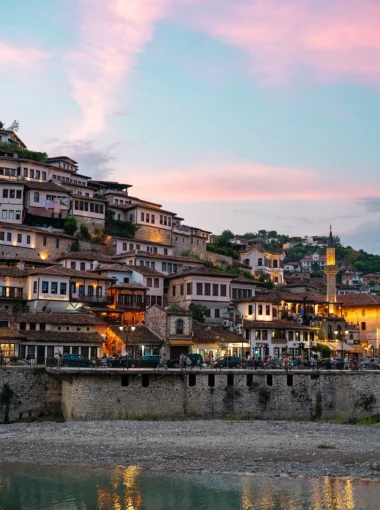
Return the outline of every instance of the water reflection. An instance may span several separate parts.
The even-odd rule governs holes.
[[[205,510],[216,508],[220,510],[300,510],[308,509],[321,510],[370,510],[379,508],[378,501],[380,483],[374,482],[354,481],[350,479],[336,479],[327,477],[318,479],[253,476],[168,474],[142,470],[136,466],[113,468],[82,468],[66,466],[57,467],[8,464],[0,464],[0,510],[40,510],[44,509],[59,510]]]

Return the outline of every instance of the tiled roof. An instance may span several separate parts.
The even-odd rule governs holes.
[[[21,262],[24,262],[28,264],[36,264],[39,266],[54,265],[54,262],[50,261],[47,261],[37,257],[30,257],[20,256],[17,254],[11,254],[7,256],[0,256],[0,263],[1,265],[2,261],[12,262],[12,264],[17,264]],[[9,266],[12,267],[16,267],[14,266]]]
[[[26,231],[34,232],[38,234],[47,235],[52,235],[56,237],[62,237],[70,239],[73,239],[73,236],[70,236],[62,232],[60,232],[53,230],[52,231],[36,227],[20,224],[0,223],[0,229],[7,229],[5,228],[12,229]],[[5,244],[4,247],[6,246]],[[27,248],[22,248],[25,249]]]
[[[114,279],[109,277],[96,275],[94,272],[84,271],[79,271],[68,268],[65,268],[61,266],[48,266],[50,267],[27,270],[28,274],[33,275],[41,275],[64,276],[81,278],[92,279],[96,279],[107,280],[111,281]]]
[[[184,277],[187,276],[202,276],[213,277],[228,278],[233,279],[236,275],[230,273],[222,272],[212,268],[201,266],[203,267],[192,268],[180,271],[176,273],[170,275],[166,277],[171,279]]]
[[[130,257],[140,257],[156,259],[160,259],[167,260],[175,262],[191,262],[203,265],[202,261],[191,257],[179,256],[159,254],[154,254],[150,252],[139,250],[131,250],[114,256],[111,258],[116,259],[120,259]]]
[[[150,330],[147,326],[138,324],[140,325],[136,325],[134,332],[129,334],[129,342],[133,344],[148,345],[160,345],[164,342]],[[120,338],[125,342],[125,333],[121,333],[118,326],[110,326],[110,329]]]
[[[113,263],[115,264],[106,264],[97,269],[91,270],[94,272],[110,271],[123,272],[127,272],[132,273],[130,272],[135,271],[145,276],[165,277],[163,276],[165,275],[159,272],[154,269],[149,268],[145,266],[132,265]]]
[[[53,343],[57,345],[64,344],[84,344],[94,346],[100,345],[105,339],[97,332],[73,332],[51,331],[24,331],[27,341]]]
[[[319,328],[313,328],[309,326],[305,326],[294,321],[283,320],[279,320],[267,321],[254,321],[244,320],[244,329],[272,329],[301,330],[305,330],[314,331]]]
[[[173,248],[173,245],[169,244],[162,243],[149,241],[145,241],[133,238],[128,238],[116,236],[112,235],[112,239],[115,239],[124,241],[128,243],[133,242],[139,244],[160,246]]]
[[[21,322],[30,323],[46,323],[64,325],[62,326],[71,325],[89,325],[104,324],[100,318],[91,313],[81,313],[77,312],[67,313],[50,313],[38,312],[34,313],[30,312],[28,313],[18,313],[14,314],[14,322],[21,323]]]
[[[131,267],[125,264],[111,263],[109,264],[102,264],[99,268],[91,270],[91,272],[99,273],[100,272],[106,271],[125,272],[131,272],[130,268]]]
[[[231,283],[237,283],[253,285],[257,285],[261,286],[266,284],[265,283],[257,280],[239,276],[238,278],[234,278]]]
[[[23,182],[27,188],[32,189],[34,189],[46,191],[56,191],[62,193],[71,194],[64,187],[59,185],[54,182],[45,182],[33,181],[21,180],[18,182]]]
[[[112,258],[111,257],[98,252],[88,251],[80,251],[78,252],[69,252],[62,256],[56,258],[56,260],[73,259],[77,260],[79,259],[92,261],[105,262],[112,262]]]
[[[8,267],[0,266],[0,276],[5,276],[18,277],[22,278],[27,276],[29,271],[25,270],[20,270],[19,268],[15,267]]]
[[[367,293],[363,293],[361,294],[348,294],[339,296],[339,302],[342,302],[343,307],[354,306],[380,306],[380,296],[374,295]]]
[[[303,302],[305,297],[307,302],[311,302],[324,303],[326,302],[324,295],[314,292],[305,292],[295,293],[279,291],[273,291],[268,293],[256,295],[256,296],[239,299],[238,302],[253,302],[276,303],[280,303],[282,300],[290,302]]]
[[[23,338],[23,336],[17,332],[11,327],[7,327],[9,328],[0,328],[0,338],[5,339],[19,340]]]
[[[242,336],[234,332],[232,332],[227,328],[201,323],[193,319],[192,323],[193,339],[197,341],[208,341],[215,342],[222,341],[220,342],[226,341],[236,343],[242,342],[242,340],[245,341]]]
[[[9,320],[13,320],[13,314],[7,310],[3,309],[0,308],[0,320],[4,321]]]
[[[112,286],[112,289],[132,289],[143,290],[147,290],[148,288],[138,283],[120,283]]]
[[[125,266],[145,276],[150,276],[163,277],[166,276],[162,273],[154,269],[146,267],[147,266],[132,265],[128,265],[130,266]]]

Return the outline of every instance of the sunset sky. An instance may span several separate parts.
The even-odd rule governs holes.
[[[380,254],[380,0],[0,0],[0,120],[9,124],[16,118],[20,123],[19,135],[29,148],[72,157],[79,162],[80,171],[95,178],[118,180],[133,185],[130,194],[158,202],[185,218],[185,223],[218,233],[226,227],[239,234],[264,228],[294,235],[328,234],[329,224],[345,243]]]

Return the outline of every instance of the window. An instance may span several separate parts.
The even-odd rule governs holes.
[[[288,334],[288,341],[293,341],[293,331],[289,331]]]
[[[55,242],[56,246],[56,249],[58,249],[60,244],[60,241],[57,237],[56,240],[56,244]]]
[[[46,172],[43,171],[42,174],[42,178],[45,182],[46,180],[46,176],[47,178]]]
[[[28,177],[28,168],[24,168],[24,177]]]
[[[264,259],[260,258],[258,260],[258,266],[262,266],[263,264],[263,260]]]
[[[65,283],[60,283],[60,295],[66,295],[67,291],[67,284]]]
[[[172,287],[172,296],[175,297],[176,295],[176,287],[174,284]]]
[[[203,284],[199,282],[197,282],[196,287],[197,295],[203,295]]]
[[[80,262],[80,269],[81,271],[85,271],[86,267],[85,266],[85,262]]]
[[[12,241],[12,233],[9,233],[8,231],[7,236],[7,241],[10,242]]]
[[[220,309],[215,309],[215,318],[220,318]]]
[[[7,212],[6,210],[2,210],[2,219],[7,219]]]
[[[51,282],[51,294],[57,294],[58,292],[58,283],[56,282]]]
[[[184,294],[184,286],[182,283],[180,286],[180,295],[183,296]]]
[[[41,172],[38,170],[36,170],[36,179],[40,180],[38,179],[40,179]]]
[[[263,315],[263,305],[258,305],[258,315]]]
[[[20,220],[21,218],[21,211],[19,210],[16,211],[16,215],[15,219],[17,220]]]
[[[49,282],[43,281],[42,284],[42,293],[48,293],[49,291]]]
[[[8,189],[3,189],[3,198],[8,198]]]
[[[144,213],[142,211],[141,213],[141,221],[144,221],[145,217]]]
[[[154,286],[155,288],[159,288],[159,280],[158,278],[154,278]]]
[[[269,316],[270,314],[270,305],[266,305],[266,315]]]
[[[184,327],[184,323],[182,319],[177,319],[176,322],[176,334],[179,335],[183,335]]]
[[[162,271],[166,272],[167,270],[167,265],[164,261],[162,264]]]
[[[97,289],[97,297],[102,297],[103,292],[102,291],[102,286],[99,286],[98,284]]]
[[[26,237],[26,244],[30,244],[31,242],[31,237],[32,236],[28,235]]]
[[[30,323],[29,327],[30,331],[36,331],[36,323]]]
[[[273,268],[277,268],[278,266],[278,261],[277,260],[273,260]]]
[[[168,249],[166,248],[164,248],[164,255],[168,255]]]
[[[89,297],[90,295],[91,297],[94,296],[94,286],[92,285],[88,285],[87,293]]]
[[[187,282],[186,289],[186,294],[188,295],[192,295],[192,284],[190,281],[188,284]]]
[[[361,330],[364,330],[362,331],[366,330],[366,322],[361,322]]]
[[[39,203],[39,192],[34,192],[34,201],[35,203]]]
[[[37,287],[38,283],[39,282],[35,281],[33,283],[33,293],[37,293]]]
[[[268,338],[268,331],[266,330],[262,330],[262,340],[267,340]]]
[[[76,262],[74,261],[73,260],[70,264],[70,268],[74,270],[76,269]]]
[[[206,296],[210,296],[211,294],[211,284],[209,283],[205,283],[205,294]]]
[[[160,224],[163,224],[163,215],[160,215]]]
[[[149,224],[150,220],[150,214],[148,213],[146,213],[146,222],[148,222]]]
[[[43,238],[43,246],[46,246],[47,244],[47,238],[45,235]]]
[[[0,232],[0,241],[4,241],[5,237],[5,233],[4,232]]]
[[[152,287],[152,278],[147,278],[147,285],[148,287]]]
[[[26,330],[26,324],[27,323],[24,322],[20,323],[20,330]]]
[[[252,315],[253,313],[253,306],[252,304],[248,306],[248,315]]]
[[[83,297],[84,293],[84,285],[79,285],[79,295],[82,295]]]
[[[32,169],[30,169],[30,178],[34,179],[34,170]]]
[[[8,215],[8,219],[14,219],[14,212],[13,210],[9,210]]]
[[[22,243],[22,234],[17,234],[17,241],[18,243]]]
[[[213,296],[217,296],[219,295],[218,290],[219,292],[218,284],[213,284]]]
[[[154,224],[155,222],[155,215],[152,214],[151,217],[151,223]]]
[[[224,297],[227,295],[227,286],[224,284],[222,284],[221,287],[221,296]]]

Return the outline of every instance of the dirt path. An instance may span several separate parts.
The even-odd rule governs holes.
[[[246,472],[269,473],[273,475],[316,476],[348,476],[380,479],[380,427],[372,427],[290,422],[231,422],[219,420],[204,421],[154,422],[134,421],[43,423],[0,425],[0,460],[44,463],[100,465],[138,465],[146,468],[175,471]]]

